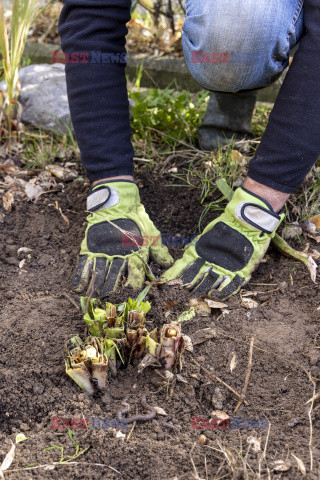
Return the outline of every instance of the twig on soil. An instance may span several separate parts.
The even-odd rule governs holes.
[[[310,428],[309,446],[310,460],[310,471],[313,471],[313,433],[312,414],[313,408],[316,395],[316,383],[312,377],[309,373],[309,378],[313,386],[313,396],[311,400],[311,404],[308,413]]]
[[[213,380],[218,382],[225,386],[228,389],[241,400],[242,396],[230,386],[227,384],[220,378],[215,375],[209,371],[195,360],[195,359],[192,358],[191,360],[198,366],[203,369],[205,373],[210,376]],[[248,403],[243,399],[243,401],[246,405]]]
[[[122,476],[122,473],[120,472],[116,469],[108,465],[104,464],[95,463],[87,462],[67,462],[63,463],[59,462],[54,462],[51,464],[45,464],[41,465],[22,468],[13,469],[9,470],[6,471],[7,475],[9,473],[20,471],[33,470],[44,468],[42,469],[50,469],[61,466],[78,465],[96,466],[110,469],[118,474]]]
[[[129,442],[130,439],[134,429],[136,425],[136,421],[134,421],[131,429],[127,437],[126,441]]]
[[[66,292],[62,292],[62,294],[60,294],[70,301],[70,303],[74,305],[77,310],[78,311],[80,307],[73,298],[69,296]]]
[[[245,380],[245,382],[242,390],[241,397],[234,411],[234,413],[236,413],[243,402],[245,398],[248,385],[251,372],[252,364],[253,349],[254,341],[254,336],[252,336],[251,339],[250,343],[249,356],[248,365]]]
[[[91,287],[87,300],[85,310],[85,314],[89,313],[88,312],[90,300],[93,294],[94,290],[95,280],[96,273],[94,270],[92,273]]]
[[[197,469],[194,462],[192,455],[192,453],[196,445],[196,443],[194,443],[191,449],[190,454],[189,453],[191,463],[194,471],[194,475],[193,475],[196,480],[202,480],[198,473]]]
[[[269,425],[266,440],[264,450],[262,454],[259,459],[259,478],[261,475],[261,465],[263,460],[265,460],[266,456],[267,449],[268,445],[270,432],[271,428],[271,424],[272,423],[268,422]]]

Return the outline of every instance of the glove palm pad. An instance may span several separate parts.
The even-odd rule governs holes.
[[[87,202],[87,209],[92,212],[87,218],[88,224],[82,244],[79,259],[72,280],[73,288],[80,293],[85,290],[91,279],[91,287],[93,287],[93,297],[103,297],[108,293],[116,289],[121,276],[127,274],[127,284],[136,289],[142,288],[145,277],[145,264],[148,260],[150,254],[161,266],[168,267],[173,263],[173,259],[161,242],[161,235],[150,219],[141,203],[137,186],[131,182],[110,182],[97,185],[89,196]]]

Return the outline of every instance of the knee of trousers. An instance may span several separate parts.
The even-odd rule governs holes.
[[[272,29],[269,24],[261,18],[259,22],[256,15],[253,25],[248,20],[246,24],[243,19],[230,21],[218,21],[205,13],[187,16],[183,29],[182,39],[185,61],[192,76],[205,90],[235,93],[244,90],[258,89],[269,85],[279,77],[288,63],[290,47],[288,36]]]

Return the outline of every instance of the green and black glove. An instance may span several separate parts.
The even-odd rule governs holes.
[[[172,280],[176,278],[181,278],[184,285],[193,290],[195,294],[207,293],[212,297],[225,299],[239,291],[242,286],[250,280],[251,274],[258,265],[265,254],[271,240],[284,217],[283,213],[279,214],[275,213],[270,205],[261,198],[242,188],[238,188],[222,215],[208,225],[202,234],[198,237],[187,247],[183,257],[174,264],[164,275],[164,280]]]
[[[116,181],[96,185],[92,190],[87,199],[87,210],[92,212],[87,218],[88,224],[82,244],[77,266],[73,275],[72,282],[73,288],[78,292],[83,292],[88,286],[91,280],[90,290],[94,282],[93,298],[103,298],[108,293],[116,289],[121,276],[127,276],[126,284],[136,289],[142,289],[145,278],[145,266],[150,256],[161,266],[167,268],[172,265],[173,260],[166,247],[162,245],[160,232],[156,228],[145,211],[144,207],[141,203],[138,188],[132,181]]]

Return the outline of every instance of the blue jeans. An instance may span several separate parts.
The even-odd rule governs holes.
[[[288,65],[290,49],[298,43],[303,33],[303,0],[186,0],[186,18],[183,28],[182,40],[186,63],[194,79],[204,88],[211,91],[236,92],[243,90],[262,88],[274,82]]]

